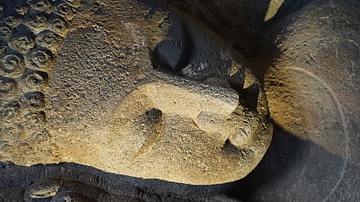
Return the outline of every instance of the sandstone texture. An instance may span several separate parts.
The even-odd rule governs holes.
[[[260,161],[270,144],[272,132],[266,97],[261,85],[246,66],[243,58],[212,32],[199,23],[160,2],[154,1],[115,0],[109,1],[42,0],[38,1],[1,1],[2,7],[1,37],[2,47],[1,64],[1,126],[1,160],[25,166],[71,162],[93,167],[107,172],[143,178],[152,178],[175,182],[198,185],[219,184],[238,180],[250,173]],[[43,190],[31,191],[27,197],[40,198],[43,192],[57,194],[58,183],[54,183]]]
[[[63,40],[55,40],[59,45],[46,48],[52,52],[58,50],[51,69],[43,78],[48,85],[43,88],[47,121],[46,127],[58,132],[66,124],[68,129],[60,142],[66,142],[59,151],[74,151],[65,153],[67,157],[77,157],[76,161],[67,159],[64,163],[24,166],[5,161],[0,162],[0,196],[3,201],[43,201],[71,199],[82,201],[262,201],[360,201],[359,187],[360,177],[360,133],[359,54],[360,6],[358,0],[240,0],[236,1],[230,0],[167,0],[166,2],[199,21],[195,22],[186,17],[176,18],[178,10],[150,8],[162,8],[159,4],[139,1],[128,8],[117,5],[126,1],[97,2],[85,1],[77,8],[69,30]],[[243,120],[237,110],[245,111],[247,124],[259,118],[256,114],[268,114],[260,106],[266,107],[263,101],[264,94],[258,81],[264,85],[274,128],[271,143],[265,155],[253,171],[242,179],[233,182],[209,185],[195,185],[135,177],[130,173],[123,175],[112,172],[104,172],[102,161],[93,161],[94,157],[110,161],[106,165],[112,165],[116,151],[133,149],[127,157],[146,162],[149,169],[155,162],[143,156],[152,152],[160,153],[175,137],[160,135],[164,131],[203,131],[201,138],[183,136],[177,140],[185,144],[167,150],[190,161],[190,157],[206,155],[200,150],[189,149],[206,145],[216,145],[225,140],[225,147],[233,152],[254,142],[247,136],[231,136],[229,131],[237,129],[232,123]],[[143,11],[148,18],[142,25],[140,18],[126,18],[130,24],[123,25],[122,31],[118,33],[119,21],[109,21],[102,17],[112,15],[114,19],[124,19],[123,15],[116,15],[112,13],[125,12],[134,13],[139,8],[147,8],[152,12]],[[195,28],[204,25],[214,31],[244,56],[239,58],[231,50],[229,55],[218,47],[225,47],[219,38]],[[211,54],[198,54],[212,49],[221,59],[232,57],[229,77],[223,63]],[[35,162],[34,158],[44,159],[27,148],[28,158],[19,159],[20,155],[12,155],[12,161]],[[17,82],[17,91],[5,91],[13,99],[23,94],[19,79],[1,75]],[[99,152],[92,150],[93,146],[85,143],[94,142],[106,150],[98,157]],[[235,110],[237,116],[223,119],[236,105],[236,96],[240,102]],[[218,73],[204,71],[207,63],[220,68]],[[73,162],[79,161],[98,162],[99,168]],[[213,125],[228,132],[210,136],[204,136],[215,132]],[[149,130],[151,135],[131,137],[131,131],[138,131],[140,135]],[[154,22],[157,28],[147,32],[149,21]],[[126,104],[133,113],[128,116],[121,116],[126,109]],[[188,96],[187,102],[178,102],[177,96]],[[87,68],[86,76],[77,70],[82,66]],[[5,47],[15,47],[16,43],[5,41]],[[126,131],[124,139],[117,138],[120,131]],[[132,142],[133,147],[126,148],[123,141]],[[221,159],[210,152],[206,158]],[[143,168],[138,166],[127,172],[137,172]],[[188,105],[197,106],[195,110],[183,109]],[[108,59],[104,52],[115,55],[114,59]],[[244,67],[244,60],[256,77]],[[98,134],[105,134],[102,138],[89,139]],[[129,67],[124,71],[114,68],[121,66]],[[276,13],[272,19],[265,18],[270,13]],[[109,51],[112,44],[119,52]],[[127,34],[124,30],[142,30]],[[102,133],[105,126],[110,129],[107,134]],[[166,93],[170,100],[158,96]],[[75,139],[73,134],[82,134],[81,138]],[[190,170],[188,166],[181,169],[184,173]],[[150,67],[145,71],[140,69],[142,65]],[[162,20],[166,15],[171,16],[171,20]],[[93,94],[83,93],[83,97],[77,96],[79,91]],[[156,162],[172,158],[169,152],[167,157]],[[21,71],[13,71],[14,75],[21,75]],[[137,45],[129,47],[123,45],[128,43]],[[162,174],[158,171],[144,174]],[[120,84],[111,82],[115,77]],[[122,78],[135,78],[127,82]],[[54,116],[48,119],[50,110]],[[90,99],[96,94],[99,99]],[[179,30],[173,27],[187,27]],[[20,56],[25,50],[18,50]],[[11,100],[2,96],[1,100]],[[14,2],[4,0],[0,3]],[[192,177],[201,175],[191,173]],[[201,168],[207,168],[193,162]],[[149,37],[154,39],[150,44]],[[174,158],[174,162],[182,161]]]
[[[279,15],[265,25],[268,34],[262,36],[266,48],[255,54],[252,60],[253,64],[257,69],[258,78],[264,81],[265,89],[269,103],[270,113],[275,125],[273,141],[269,150],[262,162],[252,174],[245,179],[237,189],[240,193],[235,194],[246,201],[358,201],[360,197],[358,190],[360,186],[359,182],[360,168],[358,160],[360,155],[359,146],[360,91],[359,87],[360,65],[359,55],[360,5],[358,1],[307,1],[302,8],[282,18],[284,11],[280,8]]]

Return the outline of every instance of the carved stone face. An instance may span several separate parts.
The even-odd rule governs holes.
[[[129,0],[84,1],[76,0],[38,0],[28,3],[21,1],[7,2],[2,4],[0,34],[1,59],[0,66],[0,114],[1,118],[0,133],[1,161],[11,161],[22,166],[42,163],[75,162],[110,172],[145,178],[153,178],[191,184],[215,184],[233,181],[244,177],[258,164],[270,144],[272,127],[268,119],[268,110],[265,95],[257,80],[245,66],[243,59],[211,32],[198,23],[170,8],[156,2]]]

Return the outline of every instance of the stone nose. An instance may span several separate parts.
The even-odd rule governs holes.
[[[184,83],[180,78],[179,81],[168,82],[158,81],[142,85],[122,101],[120,105],[116,110],[114,120],[119,124],[133,122],[137,117],[141,116],[147,112],[155,109],[165,116],[177,116],[183,119],[192,120],[199,129],[210,135],[216,135],[223,143],[231,135],[226,128],[226,124],[227,120],[238,106],[239,102],[239,96],[237,92],[230,88],[226,88],[215,86],[210,86],[205,84],[187,80]]]
[[[185,86],[178,86],[173,84],[161,82],[147,84],[140,89],[152,103],[154,107],[168,114],[174,114],[194,119],[200,116],[213,114],[214,116],[225,117],[230,115],[237,107],[239,98],[237,92],[231,89],[211,86],[200,84],[195,85],[189,83]]]
[[[177,86],[173,84],[165,83],[154,83],[144,86],[144,91],[146,91],[147,98],[153,103],[154,107],[160,110],[165,114],[174,115],[178,115],[184,118],[191,118],[200,129],[211,135],[220,135],[221,140],[224,141],[230,136],[225,128],[226,119],[230,117],[231,113],[237,108],[239,99],[237,92],[233,89],[207,85],[196,83],[196,85],[187,83],[187,86]]]

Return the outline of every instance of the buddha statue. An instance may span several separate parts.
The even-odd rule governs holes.
[[[149,179],[153,178],[174,182],[198,185],[220,184],[241,179],[254,169],[265,153],[271,141],[272,131],[266,97],[261,85],[246,65],[244,59],[217,36],[197,22],[161,2],[129,0],[121,1],[36,0],[32,1],[2,1],[1,41],[2,45],[1,70],[1,160],[21,165],[50,164],[62,162],[71,162],[94,167],[107,172]]]
[[[360,4],[355,0],[304,0],[284,1],[278,11],[265,12],[267,8],[272,9],[274,1],[250,0],[200,1],[154,0],[0,0],[0,201],[259,201],[350,201],[360,199],[357,193],[360,173],[357,126],[359,95],[356,90],[359,83],[358,76],[359,12]]]

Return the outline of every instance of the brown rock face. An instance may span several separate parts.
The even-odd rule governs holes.
[[[359,55],[360,31],[360,2],[352,0],[314,0],[283,19],[277,18],[268,25],[269,30],[263,37],[269,43],[264,43],[265,49],[257,54],[253,60],[254,64],[258,64],[259,70],[265,70],[262,75],[272,117],[275,126],[273,140],[267,154],[259,165],[247,178],[243,185],[238,190],[244,190],[245,201],[358,201],[360,196],[358,191],[359,183],[359,117],[360,96],[359,92],[360,59]]]
[[[0,67],[0,117],[0,160],[13,162],[19,165],[26,165],[73,162],[94,167],[108,172],[144,178],[153,178],[190,184],[215,184],[233,181],[243,178],[255,168],[267,150],[272,136],[272,125],[269,120],[267,102],[260,84],[245,65],[243,59],[214,34],[189,18],[155,1],[116,0],[112,1],[78,1],[74,0],[50,1],[17,1],[4,3],[0,31],[1,58]],[[47,190],[56,194],[58,187],[50,185]],[[38,192],[29,190],[28,197],[36,198]]]

